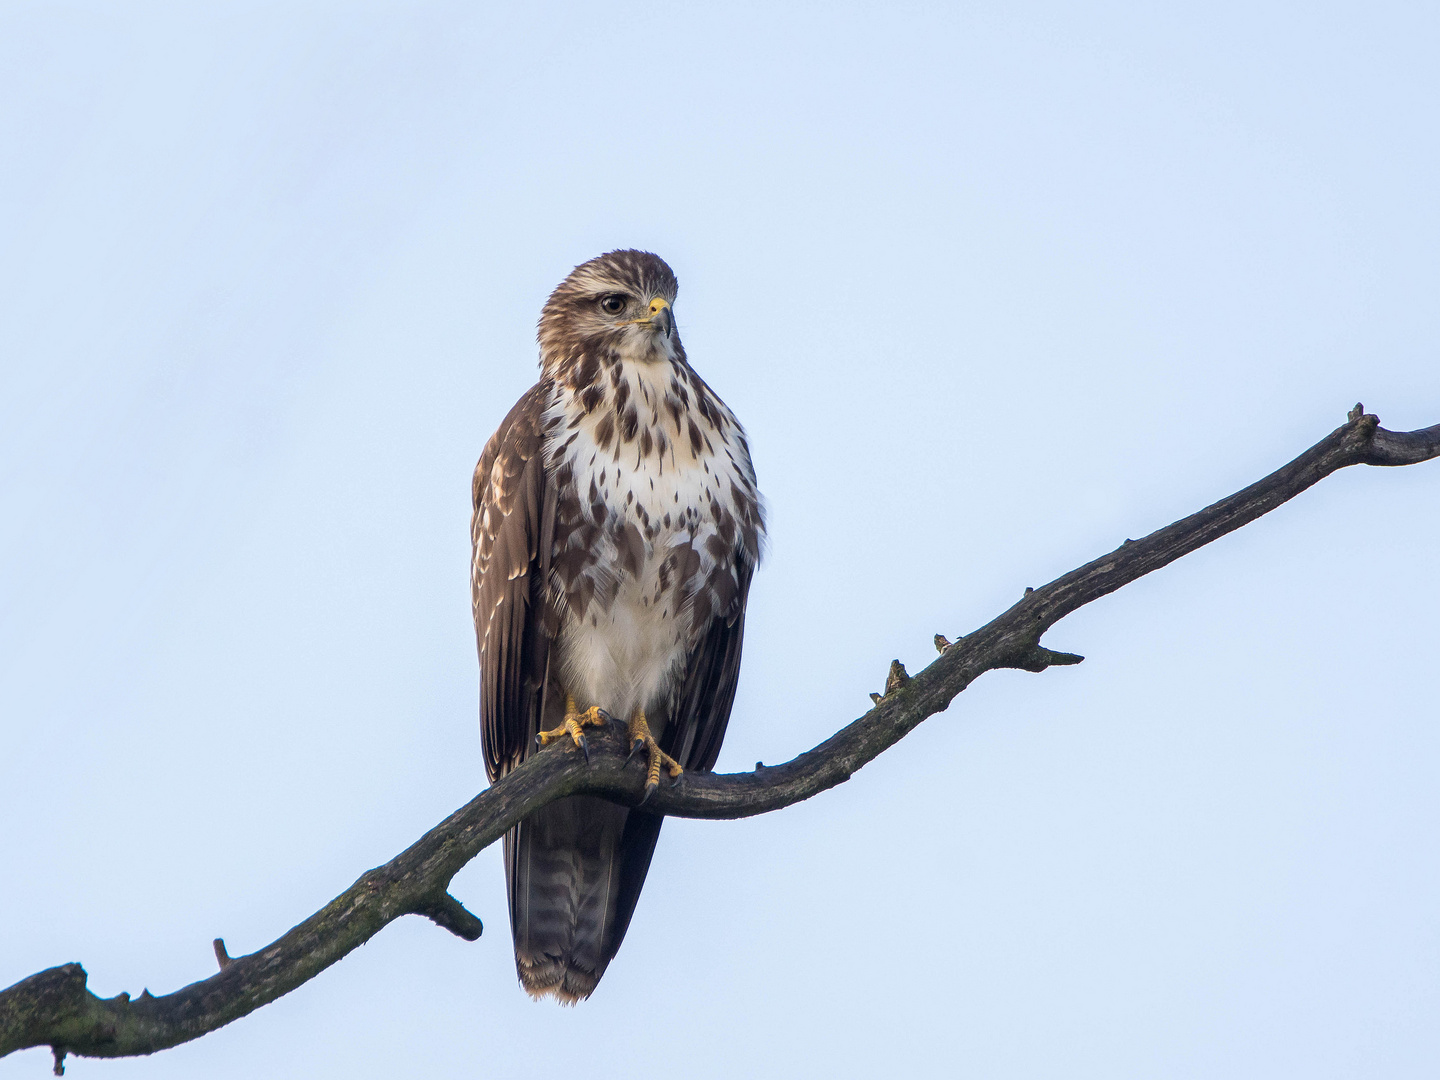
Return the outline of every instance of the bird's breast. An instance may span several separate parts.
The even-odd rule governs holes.
[[[734,437],[741,429],[730,417],[730,432],[693,407],[672,410],[653,388],[632,430],[624,415],[637,399],[644,405],[648,395],[635,390],[618,404],[586,412],[561,391],[552,409],[547,462],[556,490],[556,528],[551,563],[550,597],[560,616],[556,642],[562,682],[585,705],[596,704],[626,719],[635,708],[655,709],[683,676],[685,660],[714,617],[732,617],[739,600],[737,558],[748,540],[758,544],[758,503],[742,434],[738,454]]]

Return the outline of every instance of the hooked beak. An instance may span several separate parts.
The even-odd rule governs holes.
[[[669,303],[662,298],[655,298],[649,304],[650,316],[644,319],[633,320],[638,325],[649,326],[659,329],[667,339],[671,338],[675,327],[674,317]]]

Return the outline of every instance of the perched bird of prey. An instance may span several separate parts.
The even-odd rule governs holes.
[[[677,280],[667,263],[651,253],[622,249],[580,264],[552,293],[539,320],[540,381],[519,400],[485,448],[473,477],[472,594],[481,676],[480,715],[486,769],[492,783],[551,740],[568,738],[584,749],[584,728],[614,720],[627,723],[632,751],[647,758],[647,798],[662,774],[713,768],[726,729],[738,679],[747,595],[764,536],[763,511],[744,431],[733,414],[690,366],[674,323]],[[626,934],[664,818],[590,797],[570,797],[548,805],[509,830],[503,847],[518,977],[527,992],[571,1003],[590,996]]]

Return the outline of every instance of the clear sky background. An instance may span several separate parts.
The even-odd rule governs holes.
[[[748,425],[773,539],[752,593],[742,682],[720,769],[786,760],[865,711],[893,656],[917,669],[933,657],[932,634],[969,632],[1036,585],[1254,481],[1334,429],[1358,399],[1394,430],[1440,423],[1440,21],[1426,4],[934,5],[38,4],[8,1],[0,20],[0,984],[76,959],[98,994],[168,992],[214,972],[213,936],[238,954],[262,947],[462,804],[483,785],[468,588],[469,476],[486,438],[536,375],[535,320],[548,291],[577,263],[615,246],[656,250],[679,274],[678,322],[693,363]],[[515,984],[497,847],[462,871],[453,889],[488,928],[470,945],[417,918],[403,920],[296,992],[219,1032],[147,1060],[69,1060],[70,1077],[642,1076],[1433,1077],[1440,1066],[1440,729],[1437,725],[1440,463],[1338,474],[1262,521],[1063,621],[1046,643],[1090,657],[1078,668],[992,674],[843,787],[776,814],[737,823],[669,822],[627,941],[594,998],[571,1011],[529,1001]],[[0,1079],[47,1075],[47,1050],[0,1060]]]

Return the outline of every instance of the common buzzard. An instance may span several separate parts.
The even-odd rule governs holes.
[[[651,253],[622,249],[581,264],[552,292],[539,320],[540,381],[517,402],[486,447],[473,477],[472,593],[481,675],[480,714],[486,770],[492,782],[525,760],[540,744],[567,737],[584,747],[584,727],[615,719],[627,723],[632,749],[647,754],[647,796],[664,772],[712,769],[732,708],[740,663],[747,594],[765,533],[763,511],[744,431],[736,418],[689,365],[674,322],[677,280],[667,263]],[[548,805],[508,831],[504,845],[510,916],[520,983],[531,994],[573,1003],[590,995],[626,934],[664,818],[590,797],[570,797]]]

